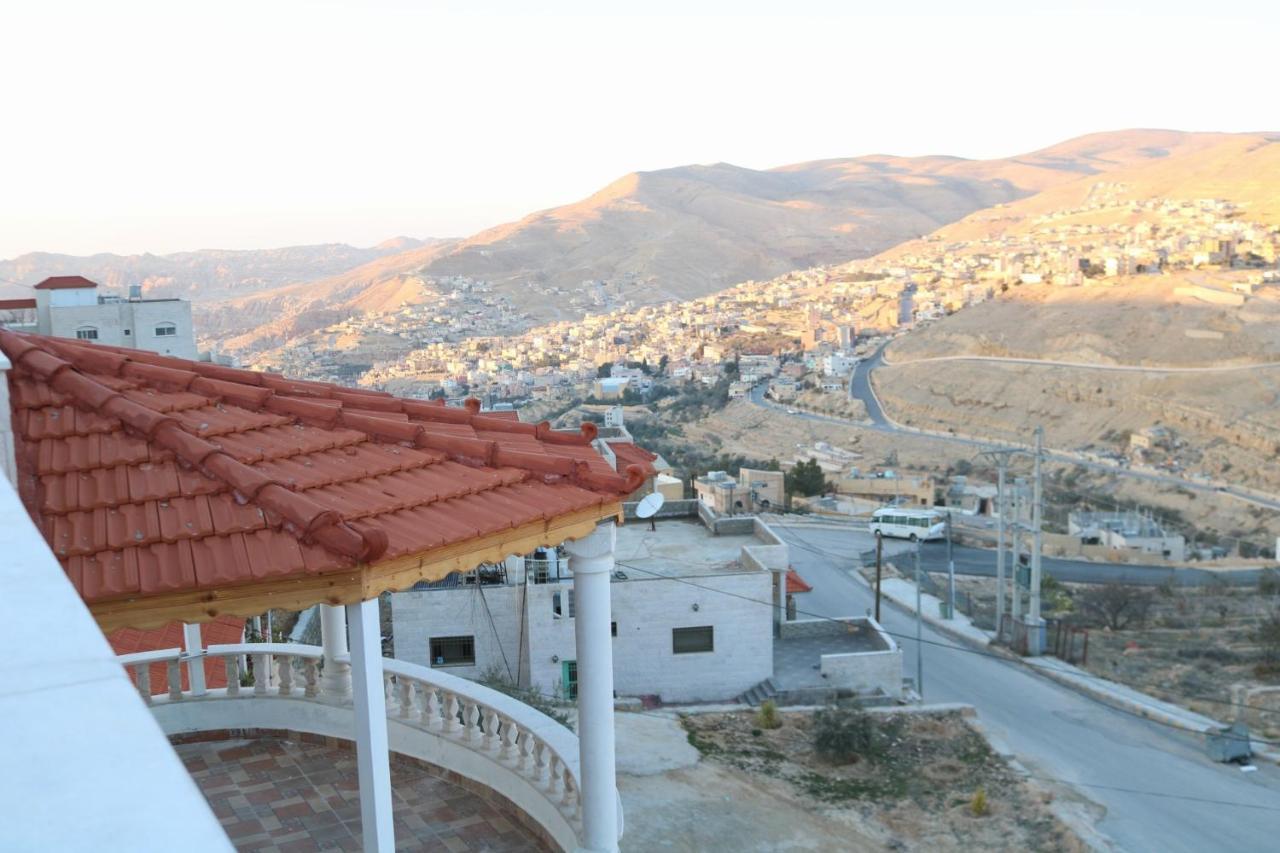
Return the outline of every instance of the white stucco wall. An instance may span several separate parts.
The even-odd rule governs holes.
[[[900,648],[886,651],[822,655],[820,659],[820,671],[833,687],[848,688],[861,692],[869,692],[878,689],[895,698],[902,694],[902,658]]]
[[[438,667],[452,674],[476,680],[491,667],[497,667],[505,673],[510,666],[512,680],[517,680],[521,602],[524,586],[488,586],[483,588],[483,600],[479,587],[397,593],[392,596],[392,614],[395,658],[412,663],[435,667],[430,658],[430,637],[471,635],[475,640],[475,665]]]
[[[197,357],[191,313],[191,305],[187,300],[173,300],[125,301],[53,307],[48,312],[47,333],[60,337],[75,338],[77,328],[92,326],[98,330],[97,342],[115,346],[144,349],[181,358],[193,359]],[[155,336],[155,327],[161,323],[172,323],[178,328],[174,336]]]
[[[772,675],[772,609],[754,602],[772,600],[771,573],[758,571],[717,575],[699,575],[690,579],[705,591],[675,579],[635,579],[611,583],[612,620],[617,623],[618,635],[613,639],[615,691],[622,696],[655,694],[669,702],[729,700]],[[428,666],[430,636],[473,635],[476,641],[476,666],[446,668],[450,673],[477,679],[489,665],[504,666],[502,650],[513,671],[523,656],[522,683],[549,695],[561,694],[563,662],[576,659],[575,620],[567,616],[567,602],[572,583],[486,588],[487,614],[474,588],[401,593],[391,596],[396,657]],[[672,629],[708,625],[714,628],[713,653],[673,654]],[[553,595],[562,594],[562,617],[554,616]],[[521,608],[527,588],[528,610],[522,620]],[[520,639],[522,621],[528,637],[522,649]]]

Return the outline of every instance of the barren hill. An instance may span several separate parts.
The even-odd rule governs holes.
[[[367,249],[341,244],[306,245],[262,250],[202,250],[161,255],[147,254],[131,255],[101,254],[85,257],[41,252],[29,253],[0,263],[0,296],[22,296],[30,293],[23,285],[35,284],[47,276],[81,274],[111,290],[123,290],[130,285],[141,285],[147,298],[179,297],[198,302],[221,300],[337,275],[371,261],[435,242],[399,237]]]
[[[808,162],[760,171],[721,163],[628,174],[582,201],[538,212],[454,243],[431,246],[389,256],[312,285],[240,301],[209,317],[211,328],[228,333],[246,333],[237,342],[251,349],[368,309],[354,298],[365,287],[386,291],[386,283],[408,277],[464,276],[489,280],[533,320],[558,318],[582,310],[572,303],[585,282],[601,282],[614,301],[652,302],[703,296],[744,280],[769,278],[793,269],[866,257],[978,211],[1025,198],[1083,177],[1181,155],[1213,145],[1225,135],[1140,130],[1091,135],[1021,156],[985,161],[939,156],[906,158],[882,155]]]

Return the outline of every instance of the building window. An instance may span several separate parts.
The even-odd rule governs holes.
[[[561,618],[564,614],[564,610],[563,606],[567,599],[567,614],[568,618],[575,618],[575,607],[574,590],[571,589],[563,593],[559,592],[555,592],[552,599],[553,607],[553,614],[555,618]]]
[[[160,323],[155,326],[154,333],[156,337],[163,337],[176,336],[177,332],[177,328],[175,324],[171,323]]]
[[[434,637],[430,639],[430,650],[432,666],[457,666],[474,665],[475,661],[474,636],[452,636],[450,637]]]
[[[618,634],[618,630],[617,621],[613,621],[611,624],[611,636],[616,638]]]
[[[676,628],[672,630],[673,648],[673,654],[681,654],[710,652],[714,651],[713,635],[714,631],[713,626],[698,626],[700,627]]]
[[[76,329],[75,334],[76,338],[82,340],[98,340],[98,330],[94,327],[86,326]]]
[[[576,660],[562,661],[562,677],[561,682],[563,699],[570,701],[576,701],[578,697],[578,677]]]

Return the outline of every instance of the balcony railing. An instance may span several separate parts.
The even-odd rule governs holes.
[[[396,744],[412,744],[414,736],[440,738],[486,761],[465,760],[446,767],[504,795],[541,825],[566,848],[581,838],[581,806],[577,735],[532,707],[489,687],[434,669],[393,659],[383,659],[383,672],[388,720],[405,728],[393,733],[393,751],[406,752]],[[178,648],[120,656],[119,661],[130,671],[143,701],[152,707],[169,733],[214,728],[239,728],[249,719],[262,718],[265,728],[280,728],[273,721],[287,719],[290,727],[305,731],[312,715],[272,715],[267,705],[283,700],[302,701],[350,712],[352,705],[350,691],[323,689],[322,647],[279,643],[212,645],[202,653],[190,654]],[[227,675],[227,687],[202,690],[183,689],[183,667],[188,669],[188,684],[201,682],[190,673],[210,659],[221,660]],[[192,710],[212,702],[246,704],[258,699],[262,714],[233,714],[236,725],[217,724],[218,714],[183,714],[183,705]],[[449,750],[423,749],[409,752],[430,755],[430,760],[448,762]],[[151,669],[163,664],[166,684],[153,686]],[[248,659],[252,660],[253,685],[242,685]],[[544,801],[543,808],[530,808],[527,795],[533,792]],[[547,807],[564,822],[559,827],[547,819]]]

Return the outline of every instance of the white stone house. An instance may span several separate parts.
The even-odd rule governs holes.
[[[689,559],[620,558],[611,582],[614,688],[618,696],[658,696],[664,703],[729,700],[772,676],[774,573],[751,560],[724,559],[754,540],[751,535],[714,537],[693,522],[663,521],[654,533],[641,523],[618,528],[619,554],[652,552],[655,543],[667,543]],[[468,576],[453,575],[443,582],[392,595],[393,639],[397,658],[438,668],[475,680],[492,674],[556,698],[573,699],[576,692],[575,603],[569,563],[557,549],[545,549]]]
[[[45,279],[34,287],[36,306],[36,331],[41,334],[90,341],[120,347],[147,350],[180,358],[197,359],[190,302],[180,299],[142,299],[139,288],[135,288],[128,298],[97,294],[97,283],[80,276],[59,276]]]

